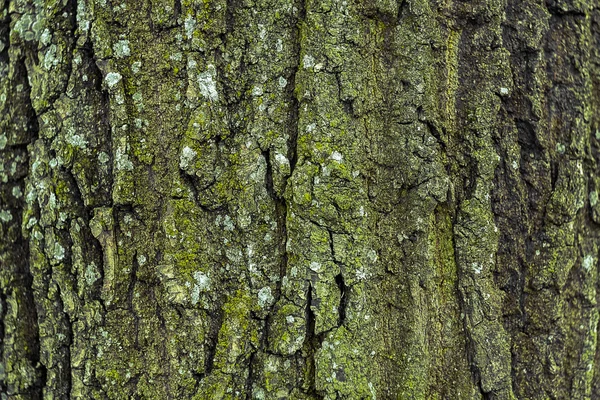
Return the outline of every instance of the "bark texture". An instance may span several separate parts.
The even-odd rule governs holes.
[[[600,398],[598,271],[600,236],[600,2],[587,0],[0,0],[0,399],[587,399]]]

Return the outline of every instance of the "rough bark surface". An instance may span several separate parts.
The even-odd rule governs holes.
[[[600,236],[600,2],[587,0],[0,0],[0,399],[342,399],[600,399],[598,272]]]

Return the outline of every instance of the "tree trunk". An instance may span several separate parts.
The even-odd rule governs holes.
[[[0,399],[585,399],[600,398],[598,271],[600,236],[600,3],[590,0],[179,0],[0,0]]]

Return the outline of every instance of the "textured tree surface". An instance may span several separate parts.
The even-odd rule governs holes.
[[[591,0],[0,0],[0,399],[600,399],[600,374],[598,265],[600,245],[600,2]]]

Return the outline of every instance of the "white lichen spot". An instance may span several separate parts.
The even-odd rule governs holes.
[[[8,141],[7,137],[5,133],[1,133],[3,134],[0,134],[0,150],[3,150],[5,148]]]
[[[37,240],[39,241],[43,239],[44,237],[43,233],[38,229],[35,229],[33,232],[33,237]]]
[[[277,52],[281,52],[283,49],[283,44],[282,39],[278,39],[276,45],[276,50]]]
[[[143,96],[141,92],[139,90],[132,95],[132,99],[133,99],[137,107],[138,105],[138,110],[141,111],[140,106],[143,108]]]
[[[84,149],[87,145],[87,142],[82,135],[78,134],[77,135],[73,129],[69,129],[66,135],[66,142],[73,146]]]
[[[263,95],[263,88],[260,86],[254,86],[252,90],[252,96],[256,97],[259,96]]]
[[[310,133],[311,132],[315,130],[316,128],[316,123],[312,123],[306,126],[306,132]]]
[[[312,263],[311,261],[309,268],[314,271],[316,272],[320,272],[321,268],[321,264],[318,262],[313,261]]]
[[[48,199],[48,207],[52,210],[57,208],[57,203],[55,193],[51,193]]]
[[[192,38],[193,34],[196,24],[196,22],[192,15],[187,15],[187,16],[184,21],[184,27],[186,34],[187,38],[190,39]]]
[[[280,164],[280,165],[289,166],[289,161],[286,156],[280,153],[276,153],[275,158],[276,162]]]
[[[120,40],[114,44],[113,45],[113,50],[115,57],[119,58],[123,58],[129,56],[130,56],[131,53],[128,40]]]
[[[372,249],[370,249],[367,253],[367,258],[373,263],[374,263],[378,260],[378,256],[376,251]]]
[[[86,18],[87,14],[85,4],[85,2],[77,2],[76,20],[81,31],[86,32],[89,30],[90,26],[90,21]]]
[[[46,51],[45,55],[44,56],[44,61],[43,63],[44,69],[49,70],[60,62],[60,57],[57,57],[57,53],[58,47],[54,44],[52,44]]]
[[[476,274],[480,274],[482,272],[483,268],[481,265],[475,262],[472,263],[472,268],[475,273]]]
[[[598,192],[596,191],[591,191],[589,195],[590,206],[593,207],[598,203]]]
[[[229,231],[233,231],[235,227],[235,226],[232,220],[229,215],[225,215],[223,222],[223,223],[225,230]]]
[[[116,151],[116,156],[115,154],[116,162],[116,168],[119,170],[132,171],[133,169],[133,165],[128,155],[123,149],[119,148]]]
[[[303,68],[306,69],[313,67],[315,64],[315,59],[311,56],[307,54],[303,58]]]
[[[42,33],[40,37],[40,42],[45,46],[47,46],[50,42],[52,38],[52,35],[48,28],[46,28]]]
[[[355,275],[357,280],[364,280],[368,278],[368,274],[365,268],[363,267],[361,267],[356,270],[356,274]]]
[[[582,265],[585,270],[589,272],[594,264],[594,258],[593,256],[588,254],[584,258],[583,263]]]
[[[140,72],[141,65],[141,61],[136,61],[132,63],[131,69],[134,74],[136,74]]]
[[[31,205],[37,198],[37,192],[35,188],[30,188],[26,195],[26,202]]]
[[[287,79],[286,79],[282,76],[280,76],[278,80],[278,84],[281,89],[285,88],[287,85]]]
[[[0,211],[0,220],[5,223],[10,221],[14,218],[13,217],[9,210],[4,210]]]
[[[512,167],[515,171],[516,170],[520,167],[519,166],[517,162],[513,160],[512,163]]]
[[[179,164],[181,169],[187,169],[191,162],[193,161],[197,154],[197,152],[187,146],[185,146],[182,151],[182,152],[180,156],[180,164]]]
[[[509,92],[508,88],[502,87],[500,89],[500,94],[503,95],[507,95]]]
[[[13,196],[13,197],[17,198],[21,198],[23,194],[20,186],[14,186],[11,191]]]
[[[192,304],[194,304],[194,305],[198,303],[200,294],[200,290],[198,286],[199,285],[194,285],[194,286],[191,291],[191,296]]]
[[[266,36],[267,32],[265,26],[262,24],[258,24],[259,30],[259,36],[261,40],[264,40]]]
[[[218,93],[216,87],[216,83],[214,79],[216,75],[216,70],[215,65],[209,64],[207,70],[208,71],[203,72],[198,75],[198,82],[200,90],[201,95],[206,98],[212,101],[218,100]]]
[[[343,157],[342,154],[337,151],[335,151],[331,154],[330,158],[335,161],[337,162],[341,162],[343,161]]]
[[[60,260],[64,259],[65,254],[65,250],[59,243],[55,243],[54,245],[54,249],[53,256],[55,259],[60,261]]]
[[[117,72],[110,72],[105,76],[105,81],[109,88],[112,88],[120,82],[122,78],[121,74]]]
[[[194,274],[194,279],[196,280],[196,284],[198,287],[200,291],[206,291],[210,290],[210,280],[209,276],[204,273],[200,271],[196,271]]]
[[[170,55],[169,58],[170,60],[175,61],[181,61],[183,57],[183,56],[181,52],[177,52],[175,53]]]
[[[146,256],[142,254],[141,254],[137,256],[137,260],[139,265],[142,266],[146,264],[147,260]]]
[[[92,285],[95,282],[100,278],[100,274],[98,273],[97,268],[94,262],[93,262],[89,264],[88,264],[85,271],[85,279],[88,284],[88,285]]]
[[[256,390],[255,388],[253,395],[254,393],[254,398],[258,400],[265,400],[265,393],[263,389],[261,388],[257,388]]]
[[[106,164],[110,159],[109,155],[105,152],[104,151],[100,151],[98,154],[98,161],[103,164]]]
[[[272,294],[271,288],[267,286],[259,290],[258,295],[258,301],[260,306],[264,308],[265,306],[270,305],[274,298]]]

